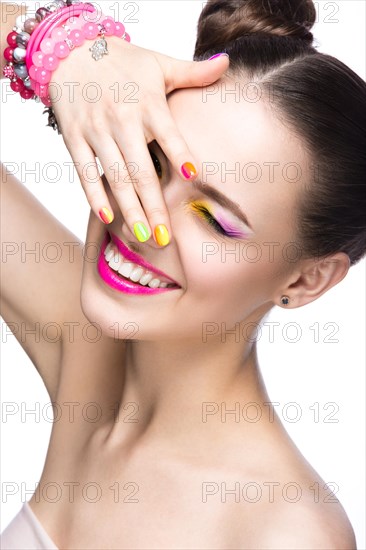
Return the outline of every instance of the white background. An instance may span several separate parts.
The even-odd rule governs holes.
[[[268,326],[264,328],[259,344],[259,357],[271,400],[280,403],[276,408],[293,439],[305,456],[325,481],[339,487],[337,493],[355,529],[359,549],[365,549],[364,527],[365,401],[365,260],[350,270],[346,279],[319,300],[303,308],[287,311],[276,308],[268,319],[279,323],[275,330],[275,341],[270,343]],[[2,80],[1,111],[1,160],[29,168],[39,161],[41,171],[46,174],[46,181],[37,181],[33,175],[17,174],[22,181],[56,217],[83,241],[90,208],[74,173],[71,179],[66,163],[71,160],[60,136],[45,126],[47,117],[42,115],[42,106],[32,101],[25,103],[16,95],[7,93],[8,81]],[[49,409],[42,415],[42,407],[49,402],[48,395],[35,368],[13,336],[7,335],[2,324],[2,380],[2,402],[16,402],[20,409],[34,409],[37,402],[41,412],[39,420],[29,414],[23,422],[20,412],[2,422],[2,482],[18,483],[19,490],[14,496],[2,497],[1,514],[3,530],[25,501],[29,500],[42,471],[51,425],[47,417]],[[135,44],[182,59],[191,59],[193,55],[196,25],[203,3],[197,0],[149,1],[140,2],[99,2],[104,11],[123,21]],[[319,50],[339,58],[365,79],[365,1],[316,2],[319,20],[313,29]],[[57,182],[49,182],[56,176],[49,162],[62,166],[62,175]],[[314,322],[319,326],[319,343],[314,338]],[[336,334],[331,335],[332,327],[338,327]],[[28,492],[22,493],[21,484]]]

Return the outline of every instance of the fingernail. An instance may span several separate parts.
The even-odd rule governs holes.
[[[185,162],[181,167],[181,171],[183,175],[186,179],[192,179],[196,174],[197,176],[197,171],[195,167],[192,163],[188,162]]]
[[[215,54],[208,59],[209,60],[211,60],[221,56],[224,56],[229,57],[229,55],[228,54],[223,52],[224,53],[219,53]]]
[[[149,238],[149,232],[147,228],[144,223],[140,222],[138,222],[134,224],[134,233],[139,242],[146,242]]]
[[[102,220],[105,224],[109,224],[113,222],[114,216],[113,215],[107,207],[103,207],[99,212],[99,215]]]
[[[170,238],[168,230],[166,226],[162,224],[161,224],[157,226],[156,226],[154,231],[155,239],[156,237],[156,242],[161,246],[165,246],[170,243]]]

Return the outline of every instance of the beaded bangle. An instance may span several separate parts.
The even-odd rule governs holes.
[[[58,9],[56,13],[51,14],[45,19],[43,24],[37,27],[30,38],[26,51],[26,62],[28,69],[32,65],[31,58],[32,53],[37,50],[42,40],[49,35],[52,30],[57,26],[61,26],[65,21],[71,17],[77,17],[83,13],[86,8],[89,11],[94,11],[94,7],[89,4],[82,4],[80,5],[74,5],[70,7],[65,7],[59,11]]]
[[[17,17],[14,28],[7,37],[7,42],[9,46],[4,51],[4,57],[7,63],[3,70],[4,76],[10,78],[12,90],[20,93],[21,97],[25,99],[37,99],[37,97],[32,89],[27,68],[25,64],[26,49],[32,33],[40,26],[43,20],[62,6],[71,5],[72,0],[54,0],[46,7],[40,8],[36,11],[35,16],[30,18],[24,15]],[[26,12],[29,13],[29,7]]]
[[[22,98],[42,101],[47,108],[45,112],[49,115],[48,125],[61,133],[51,105],[48,88],[53,73],[57,68],[61,60],[67,57],[73,49],[83,44],[86,39],[94,40],[99,37],[90,49],[93,58],[97,61],[108,53],[107,43],[104,36],[117,36],[129,42],[131,37],[125,32],[125,26],[111,17],[98,12],[92,4],[69,0],[58,0],[54,0],[51,4],[37,10],[34,18],[18,17],[15,26],[7,37],[8,47],[3,51],[7,64],[3,71],[4,76],[11,79],[11,90],[20,93]],[[96,24],[91,16],[97,14],[101,22]]]

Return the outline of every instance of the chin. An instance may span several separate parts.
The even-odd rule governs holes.
[[[80,298],[80,303],[82,311],[88,322],[95,325],[105,338],[106,337],[120,340],[125,339],[132,339],[139,338],[139,325],[135,322],[131,322],[131,314],[127,320],[126,309],[122,310],[122,305],[113,303],[108,298],[92,281],[88,281],[89,276],[84,276]]]
[[[139,314],[135,315],[133,309],[123,304],[110,299],[103,291],[94,284],[92,280],[88,280],[90,274],[83,278],[80,301],[82,311],[88,322],[95,325],[104,336],[117,340],[159,340],[164,339],[164,332],[160,327],[156,326],[156,322],[143,313],[139,307]]]

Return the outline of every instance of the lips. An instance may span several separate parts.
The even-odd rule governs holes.
[[[156,294],[181,288],[173,279],[163,272],[144,260],[141,256],[132,251],[115,235],[107,232],[103,241],[100,254],[98,260],[98,273],[107,285],[121,292],[132,294]],[[132,264],[140,271],[150,275],[151,282],[149,282],[149,286],[144,286],[139,282],[135,282],[129,278],[124,276],[119,272],[125,273],[125,269],[119,269],[118,274],[113,261],[111,264],[114,268],[110,267],[106,257],[109,258],[107,247],[116,250],[118,255],[120,255],[123,262],[122,266],[125,267]],[[146,277],[141,279],[143,281],[150,278]],[[156,288],[157,284],[160,287]]]

